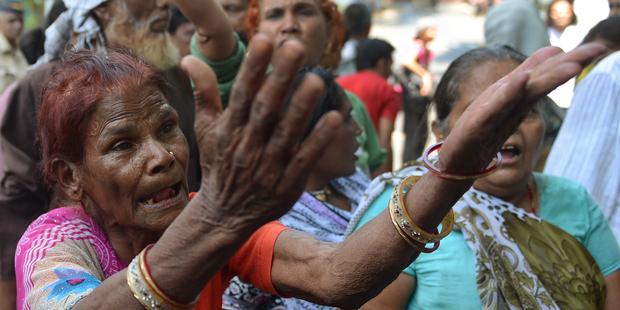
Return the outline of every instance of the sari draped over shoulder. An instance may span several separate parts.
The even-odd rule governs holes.
[[[280,222],[289,228],[305,232],[322,241],[336,243],[343,241],[351,217],[362,197],[363,192],[367,188],[369,181],[363,171],[359,169],[354,175],[333,180],[330,184],[332,188],[349,199],[352,210],[348,211],[340,209],[328,203],[320,201],[306,191],[300,198],[289,212],[280,218]],[[336,309],[331,307],[318,305],[304,300],[292,298],[282,298],[268,294],[245,282],[236,277],[231,282],[224,295],[224,309],[270,309],[274,310],[287,309]]]
[[[477,286],[484,309],[601,309],[605,300],[605,284],[603,275],[593,257],[579,241],[563,230],[512,204],[472,188],[453,207],[456,217],[456,229],[461,230],[476,259]],[[394,187],[407,176],[415,175],[420,176],[427,172],[426,168],[415,164],[394,173],[387,173],[372,181],[348,227],[347,234],[352,233],[365,212],[378,197],[390,186]]]
[[[79,206],[55,209],[41,216],[31,224],[19,242],[15,257],[17,290],[17,309],[31,309],[35,308],[58,309],[70,309],[97,287],[107,278],[127,267],[118,257],[102,228]]]

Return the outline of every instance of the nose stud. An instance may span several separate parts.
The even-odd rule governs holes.
[[[168,151],[168,153],[172,156],[173,160],[176,160],[176,158],[173,152],[172,151]]]

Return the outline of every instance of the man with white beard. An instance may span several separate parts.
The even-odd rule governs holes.
[[[43,185],[38,168],[40,153],[35,141],[36,112],[40,102],[40,93],[47,79],[58,65],[58,61],[67,47],[96,49],[119,48],[128,49],[149,63],[162,70],[170,86],[168,99],[179,115],[179,124],[185,135],[190,147],[190,160],[188,170],[189,189],[194,192],[198,189],[200,178],[198,155],[193,128],[194,116],[193,92],[190,81],[178,66],[180,55],[167,35],[168,7],[165,0],[63,0],[68,9],[46,32],[46,53],[39,61],[35,69],[8,91],[5,114],[0,127],[0,142],[3,156],[0,156],[0,309],[15,309],[15,288],[14,257],[16,244],[30,222],[54,205],[54,201],[62,199],[52,193]]]

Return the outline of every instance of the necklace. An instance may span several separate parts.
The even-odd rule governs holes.
[[[314,196],[317,200],[324,202],[325,202],[332,193],[331,189],[327,186],[323,188],[324,189],[313,191],[309,191],[310,194]]]
[[[532,212],[536,215],[538,215],[538,210],[539,212],[535,199],[535,195],[532,184],[531,186],[529,181],[527,185],[528,199]],[[535,182],[534,185],[535,187]]]

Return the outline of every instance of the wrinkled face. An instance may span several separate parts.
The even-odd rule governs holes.
[[[116,0],[109,2],[108,7],[110,19],[104,30],[108,43],[112,47],[116,47],[127,48],[131,50],[137,55],[149,63],[156,66],[161,69],[167,69],[176,65],[180,61],[180,56],[178,51],[168,36],[166,30],[167,30],[169,14],[168,7],[165,0]]]
[[[318,161],[316,170],[323,175],[331,176],[334,178],[352,175],[355,171],[357,158],[355,154],[359,146],[356,137],[361,133],[361,129],[352,116],[352,106],[346,95],[342,94],[344,102],[342,103],[339,112],[343,115],[344,123],[339,130],[333,133],[334,139],[327,148],[322,156]]]
[[[555,3],[554,3],[550,9],[550,17],[552,21],[552,25],[559,29],[564,29],[571,24],[573,17],[572,9],[572,5],[567,1],[560,1]]]
[[[329,25],[326,18],[322,12],[318,0],[262,0],[260,3],[260,20],[258,31],[268,35],[275,40],[276,46],[281,46],[286,40],[295,39],[301,41],[305,48],[305,65],[310,66],[318,65],[325,50],[330,36],[329,30]]]
[[[190,49],[191,39],[195,31],[195,26],[190,22],[181,25],[176,29],[175,33],[171,35],[171,38],[178,50],[179,50],[180,56],[185,56],[190,54]]]
[[[510,188],[527,181],[537,162],[542,149],[545,127],[543,119],[538,107],[535,107],[522,122],[515,132],[505,142],[501,150],[503,159],[502,164],[498,170],[489,176],[476,181],[474,186],[478,189],[493,195],[500,189]],[[488,61],[477,66],[467,74],[468,78],[459,88],[459,97],[448,118],[448,131],[452,128],[460,116],[476,97],[482,93],[485,89],[518,66],[516,62],[508,60],[501,61]]]
[[[219,0],[218,1],[224,10],[231,24],[235,31],[242,32],[244,31],[244,21],[246,16],[248,5],[248,0]]]
[[[174,220],[188,201],[188,196],[185,172],[189,155],[187,143],[178,125],[178,116],[174,109],[169,105],[161,92],[156,87],[133,87],[118,96],[113,96],[99,105],[92,118],[86,140],[84,158],[79,168],[83,189],[99,218],[108,223],[116,223],[122,227],[161,232]]]
[[[4,11],[0,11],[0,31],[9,41],[9,42],[13,43],[17,42],[23,30],[23,19],[22,15],[11,12]]]

